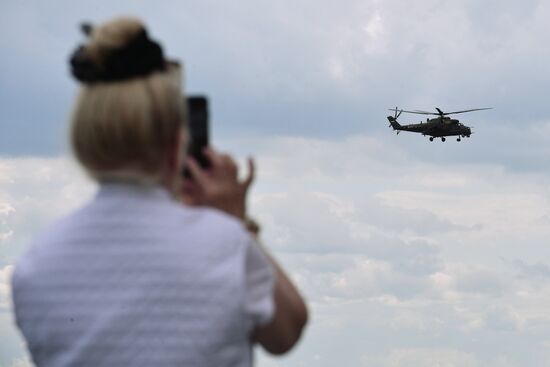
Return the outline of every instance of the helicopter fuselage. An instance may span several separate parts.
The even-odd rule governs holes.
[[[461,123],[456,119],[451,119],[450,117],[442,116],[426,120],[426,122],[422,122],[415,124],[401,125],[394,116],[387,116],[391,127],[398,132],[405,131],[419,133],[425,136],[429,136],[431,142],[436,138],[441,138],[442,141],[445,141],[445,137],[450,136],[458,136],[457,140],[460,141],[462,137],[470,137],[472,133],[471,128]]]
[[[426,136],[438,137],[453,136],[469,137],[471,134],[471,129],[467,126],[461,123],[457,119],[443,118],[444,119],[439,118],[427,119],[427,121],[416,124],[402,125],[398,127],[394,126],[395,130],[414,132],[420,133]],[[391,120],[394,120],[393,116]]]
[[[395,115],[386,117],[390,123],[390,127],[397,131],[397,135],[402,131],[420,133],[426,136],[430,136],[429,140],[433,141],[435,137],[441,138],[444,143],[446,136],[458,136],[457,141],[461,141],[461,137],[470,137],[472,133],[471,128],[459,122],[459,120],[448,117],[450,115],[491,109],[491,107],[485,108],[477,108],[465,110],[449,112],[444,112],[440,109],[436,107],[436,112],[432,112],[416,110],[406,110],[397,108],[388,110],[395,112]],[[401,125],[397,120],[402,113],[426,115],[433,115],[438,116],[433,118],[427,118],[426,122],[422,122],[415,124]]]

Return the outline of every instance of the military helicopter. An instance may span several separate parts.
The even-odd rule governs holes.
[[[465,137],[469,138],[472,133],[471,128],[461,123],[457,120],[446,116],[455,114],[492,109],[490,108],[480,108],[450,112],[444,112],[440,109],[436,107],[436,112],[418,111],[420,110],[409,111],[397,108],[388,110],[395,112],[394,116],[388,116],[387,118],[390,123],[390,127],[397,131],[397,135],[401,131],[406,131],[419,133],[430,136],[429,140],[433,141],[435,137],[440,138],[442,142],[445,142],[447,136],[457,136],[457,141],[461,141],[461,138]],[[439,117],[431,118],[427,118],[425,122],[421,122],[417,124],[401,125],[396,119],[403,113],[430,115],[434,115]]]

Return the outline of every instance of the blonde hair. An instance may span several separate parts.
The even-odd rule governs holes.
[[[158,182],[162,179],[169,163],[168,157],[176,146],[184,124],[184,107],[181,83],[181,72],[179,66],[172,65],[164,71],[156,71],[146,76],[140,76],[125,80],[83,84],[75,104],[71,124],[71,141],[74,152],[79,161],[93,177],[100,180],[109,178],[136,179]],[[137,20],[130,18],[120,18],[92,30],[89,42],[84,51],[88,54],[91,61],[100,66],[110,51],[122,47],[132,39],[132,35],[143,30],[143,25]]]

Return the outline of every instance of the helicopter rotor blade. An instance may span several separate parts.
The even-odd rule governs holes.
[[[486,108],[478,108],[458,111],[448,112],[444,112],[438,108],[435,109],[439,112],[431,112],[419,110],[408,110],[398,109],[397,107],[394,109],[389,109],[390,111],[394,111],[397,118],[401,113],[419,114],[423,115],[427,115],[444,116],[455,114],[470,112],[476,111],[487,110],[492,109],[492,107]]]
[[[463,113],[477,111],[493,109],[491,108],[478,108],[474,109],[471,109],[459,111],[449,112],[443,113],[443,115],[447,115]]]
[[[404,110],[388,109],[391,111],[399,111],[399,113],[410,113],[415,114],[432,115],[440,115],[437,113],[422,111],[412,111]]]

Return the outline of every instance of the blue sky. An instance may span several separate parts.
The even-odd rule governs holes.
[[[123,13],[143,17],[153,36],[162,42],[168,55],[185,62],[187,91],[207,93],[211,97],[213,141],[220,148],[234,153],[240,160],[250,153],[258,159],[259,176],[251,197],[252,212],[263,224],[265,241],[286,266],[307,297],[313,319],[301,345],[290,356],[276,360],[259,353],[260,366],[495,366],[550,366],[550,247],[550,119],[546,108],[550,83],[550,25],[550,3],[541,0],[513,1],[378,0],[329,2],[287,1],[167,1],[122,1],[105,3],[20,1],[0,4],[0,285],[0,340],[0,366],[25,366],[24,349],[11,323],[8,279],[14,262],[35,232],[86,200],[95,189],[71,160],[64,133],[77,85],[69,78],[66,62],[69,53],[82,39],[76,27],[83,20],[98,22]],[[397,136],[387,127],[388,107],[430,110],[437,106],[447,111],[489,106],[495,109],[456,116],[475,130],[471,139],[429,142],[424,136],[403,133]],[[403,122],[417,122],[420,117],[402,115]]]

